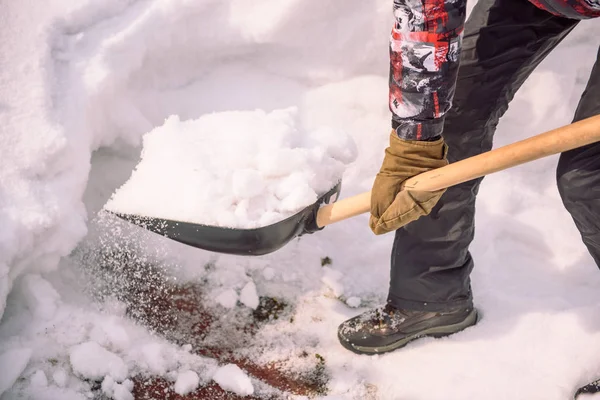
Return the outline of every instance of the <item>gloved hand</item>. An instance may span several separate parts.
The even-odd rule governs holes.
[[[377,235],[396,230],[424,215],[429,214],[446,189],[433,192],[399,190],[402,184],[407,179],[426,171],[447,165],[447,148],[442,137],[436,141],[412,141],[400,139],[393,130],[390,136],[390,146],[386,149],[382,167],[376,177],[371,194],[371,216],[369,222],[370,228]]]

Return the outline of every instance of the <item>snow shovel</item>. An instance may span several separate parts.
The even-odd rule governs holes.
[[[210,251],[238,255],[264,255],[277,250],[296,237],[321,230],[326,226],[370,211],[370,191],[336,202],[341,186],[341,182],[319,198],[317,202],[296,214],[274,224],[254,229],[237,229],[211,226],[173,220],[114,213],[120,217],[141,227],[187,245]],[[534,160],[580,147],[600,140],[600,115],[592,117],[458,162],[426,172],[407,180],[403,185],[403,189],[423,191],[434,191],[452,186]]]

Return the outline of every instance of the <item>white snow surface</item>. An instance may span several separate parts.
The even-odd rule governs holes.
[[[129,399],[131,378],[140,374],[159,375],[174,384],[179,371],[196,371],[202,385],[211,381],[218,363],[190,353],[191,347],[169,343],[129,318],[118,295],[97,297],[87,289],[98,284],[87,273],[88,263],[78,254],[128,246],[120,226],[103,226],[95,216],[139,164],[143,137],[175,114],[183,126],[215,113],[272,111],[296,108],[301,132],[314,132],[325,126],[347,133],[358,146],[357,160],[343,172],[343,198],[369,190],[381,162],[389,131],[387,98],[388,36],[392,21],[390,0],[333,2],[293,0],[255,0],[251,6],[239,0],[44,0],[0,1],[0,329],[0,395],[3,400],[24,398],[82,400],[99,394],[83,376],[97,376],[114,398]],[[276,297],[292,305],[291,315],[267,323],[256,336],[257,346],[246,349],[253,360],[268,362],[304,351],[324,357],[330,398],[357,399],[566,399],[576,387],[600,376],[600,274],[558,196],[553,173],[558,157],[551,157],[487,177],[478,196],[477,233],[471,249],[476,265],[472,278],[475,301],[483,317],[478,325],[450,338],[420,340],[397,352],[375,357],[357,357],[337,344],[336,328],[343,320],[384,302],[387,292],[392,235],[375,236],[369,231],[365,214],[293,241],[272,255],[250,258],[212,254],[140,233],[137,242],[161,256],[170,275],[180,282],[206,282],[211,288],[209,299],[217,307],[216,296],[230,290],[237,296],[251,278],[258,296]],[[594,20],[582,22],[540,66],[518,93],[498,127],[495,144],[501,146],[570,122],[597,53],[600,25]],[[256,176],[246,171],[236,178],[236,193],[252,195]],[[77,358],[78,352],[119,366],[88,369]],[[222,318],[236,318],[249,310],[234,303]],[[255,395],[267,389],[253,381]],[[325,256],[333,261],[324,269],[320,262]],[[350,308],[359,297],[361,309]]]
[[[223,389],[237,394],[241,396],[246,396],[254,394],[254,388],[251,380],[246,373],[234,364],[228,364],[218,368],[213,376],[213,380]]]
[[[0,375],[0,393],[2,393],[11,387],[19,377],[25,369],[31,357],[32,349],[12,349],[0,354],[0,371],[3,371]]]
[[[217,226],[237,228],[253,228],[269,225],[284,219],[310,205],[336,185],[342,176],[345,166],[356,158],[355,144],[345,132],[326,128],[305,131],[298,126],[297,108],[266,112],[260,110],[212,113],[195,120],[182,121],[176,116],[169,117],[163,125],[144,135],[142,157],[131,177],[114,195],[107,204],[106,209],[116,212]]]
[[[215,301],[219,304],[226,308],[230,309],[235,307],[237,303],[239,297],[236,291],[232,289],[228,289],[223,292],[217,296],[215,297]]]

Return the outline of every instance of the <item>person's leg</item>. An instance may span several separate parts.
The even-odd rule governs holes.
[[[557,184],[564,205],[571,215],[580,233],[585,244],[596,263],[600,268],[600,143],[595,143],[560,154],[557,170]],[[596,115],[600,115],[600,50],[587,85],[580,101],[574,117],[574,122]]]
[[[585,244],[596,263],[600,268],[600,143],[595,143],[563,153],[560,157],[557,169],[557,184],[564,205],[571,215],[580,233]],[[597,59],[574,116],[574,122],[596,115],[600,115],[600,47],[599,49]],[[575,395],[596,393],[600,393],[600,378],[578,389]]]
[[[554,16],[537,8],[526,0],[480,0],[466,24],[456,91],[452,108],[447,115],[443,135],[449,147],[449,161],[454,162],[491,150],[493,135],[497,124],[517,90],[541,61],[576,25],[577,21]],[[388,301],[393,307],[408,310],[448,311],[452,309],[473,307],[469,276],[474,264],[468,249],[474,235],[475,199],[481,178],[449,188],[431,214],[416,221],[397,231],[392,254],[390,287]]]
[[[375,354],[394,350],[419,337],[449,335],[476,323],[476,314],[472,307],[469,277],[473,264],[468,248],[474,233],[474,210],[475,198],[480,180],[474,180],[449,189],[430,215],[422,218],[397,231],[393,249],[390,287],[388,302],[384,308],[369,311],[346,321],[338,329],[339,342],[347,349],[361,354]],[[516,91],[545,56],[564,38],[578,22],[554,16],[535,7],[526,0],[480,0],[466,24],[456,91],[452,108],[446,116],[444,136],[449,147],[449,158],[452,162],[478,154],[491,148],[493,134],[499,119],[506,110]]]

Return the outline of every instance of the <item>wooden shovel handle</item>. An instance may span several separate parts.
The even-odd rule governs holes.
[[[600,114],[581,121],[552,130],[515,143],[450,164],[444,167],[429,171],[410,178],[403,184],[403,189],[423,191],[434,191],[452,186],[496,172],[551,155],[563,152],[595,142],[600,141]],[[321,207],[317,215],[317,226],[322,227],[370,211],[370,191]]]

